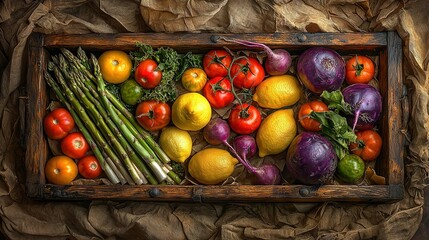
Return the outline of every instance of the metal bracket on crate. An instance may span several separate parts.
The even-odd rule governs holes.
[[[308,197],[312,195],[312,193],[316,191],[320,188],[321,184],[315,184],[317,185],[309,186],[305,186],[300,188],[299,190],[299,194],[303,197]]]
[[[148,192],[150,197],[152,198],[159,197],[161,194],[161,192],[159,188],[151,188]]]
[[[203,192],[202,188],[194,188],[192,191],[192,199],[195,203],[196,202],[202,203],[202,196]]]

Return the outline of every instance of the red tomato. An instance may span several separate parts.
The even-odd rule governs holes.
[[[166,103],[160,102],[153,100],[149,100],[151,101],[146,101],[142,102],[137,106],[135,115],[138,122],[143,128],[149,131],[156,131],[161,129],[168,125],[171,119],[171,111],[170,106]]]
[[[231,111],[228,121],[230,126],[233,131],[239,134],[250,134],[258,129],[262,121],[260,112],[257,108],[251,105],[245,103],[241,105],[239,104],[235,105]]]
[[[264,68],[257,59],[250,57],[246,58],[242,58],[236,61],[232,64],[231,71],[231,77],[235,79],[233,79],[233,86],[240,88],[245,88],[249,89],[255,87],[260,84],[263,80],[265,76],[265,72]]]
[[[224,77],[216,77],[211,79],[206,83],[206,84],[203,89],[203,94],[207,99],[212,107],[215,108],[222,108],[228,106],[235,99],[234,95],[231,91],[232,86],[231,85],[230,80]]]
[[[374,65],[373,61],[369,58],[365,56],[361,56],[357,55],[356,57],[353,57],[346,62],[346,80],[348,84],[360,83],[364,83],[364,84],[368,83],[372,78],[373,80],[375,70],[374,69]]]
[[[218,50],[212,50],[205,54],[203,58],[203,68],[209,78],[213,78],[218,76],[223,77],[225,77],[228,73],[228,68],[230,67],[232,59],[231,55],[226,51],[221,49],[216,49]]]
[[[381,153],[382,143],[382,139],[380,135],[375,131],[370,129],[370,130],[357,131],[356,133],[357,139],[357,143],[351,143],[349,146],[350,151],[354,154],[359,156],[365,161],[372,161],[376,159],[379,155]]]
[[[78,159],[84,156],[88,152],[90,148],[88,143],[82,133],[78,132],[73,132],[66,136],[61,142],[61,149],[63,153],[71,158]]]
[[[68,110],[64,108],[57,108],[45,116],[43,123],[44,125],[44,129],[47,136],[51,139],[58,140],[63,138],[74,128],[75,124],[74,120]]]
[[[68,184],[75,179],[78,173],[78,169],[76,163],[70,158],[66,156],[55,156],[48,160],[45,166],[45,175],[48,181],[54,184],[64,185]]]
[[[94,155],[89,155],[82,158],[78,161],[78,171],[80,175],[87,179],[91,179],[96,178],[101,175],[102,171],[102,169],[97,159]]]
[[[302,105],[301,106],[298,113],[298,120],[303,128],[307,130],[308,131],[320,131],[321,129],[320,123],[316,120],[311,118],[308,116],[311,112],[315,111],[316,112],[324,112],[329,110],[328,106],[323,102],[318,100],[314,100],[306,103]]]
[[[160,82],[162,78],[162,73],[161,71],[157,69],[158,65],[154,60],[151,59],[147,59],[141,62],[140,62],[135,71],[135,78],[136,82],[140,84],[143,88],[148,89],[152,89],[159,85]]]

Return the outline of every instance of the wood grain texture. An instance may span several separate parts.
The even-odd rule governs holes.
[[[298,49],[302,49],[306,47],[323,45],[339,50],[375,50],[386,45],[386,40],[385,33],[366,34],[362,33],[298,33],[282,34],[278,33],[272,34],[215,34],[203,33],[197,34],[181,33],[177,34],[159,33],[147,33],[145,34],[96,34],[74,35],[52,35],[46,36],[44,46],[50,48],[57,48],[62,47],[71,48],[75,48],[79,45],[86,49],[95,50],[120,49],[128,51],[135,49],[135,42],[141,42],[156,47],[171,47],[179,51],[191,51],[197,53],[206,51],[215,47],[227,47],[233,50],[243,48],[237,44],[220,40],[216,42],[211,41],[213,36],[232,38],[239,38],[266,44],[274,48],[286,48],[289,50]]]
[[[234,51],[244,48],[236,44],[219,41],[215,43],[211,40],[212,34],[205,33],[197,34],[165,34],[161,33],[141,34],[97,34],[75,35],[48,35],[34,34],[29,41],[29,66],[35,66],[29,69],[27,88],[29,101],[27,115],[29,121],[26,158],[28,195],[33,198],[53,200],[86,200],[101,199],[124,200],[159,201],[214,202],[236,201],[241,202],[309,202],[332,201],[365,202],[391,202],[403,199],[403,140],[400,131],[402,117],[400,101],[402,90],[402,70],[401,41],[396,33],[301,33],[269,34],[223,34],[218,36],[243,39],[264,43],[274,48],[284,48],[298,54],[311,46],[323,46],[335,49],[342,54],[368,54],[379,57],[378,79],[384,107],[379,127],[384,144],[382,153],[376,163],[376,173],[387,178],[387,185],[358,186],[354,185],[328,185],[318,188],[300,185],[264,186],[253,186],[249,185],[235,186],[165,186],[91,185],[74,185],[62,186],[46,184],[43,168],[49,154],[48,146],[43,134],[42,120],[48,103],[47,91],[43,75],[49,53],[56,52],[62,47],[76,49],[79,45],[88,51],[102,51],[110,49],[120,49],[126,51],[134,49],[137,41],[157,47],[171,47],[182,52],[202,53],[210,49],[226,46]]]
[[[43,43],[44,35],[38,33],[34,33],[29,37],[28,44],[29,53],[28,66],[29,66],[27,74],[28,78],[27,82],[28,106],[26,113],[27,124],[26,137],[26,143],[27,147],[25,160],[27,177],[26,182],[27,190],[29,195],[39,194],[38,186],[45,183],[44,170],[44,164],[48,156],[48,146],[44,135],[43,124],[43,118],[45,115],[48,102],[46,85],[43,77],[44,69],[46,69],[46,52],[43,47]]]
[[[389,116],[388,123],[390,131],[389,132],[389,160],[388,183],[393,185],[403,183],[404,179],[404,167],[403,163],[404,151],[404,138],[401,132],[402,118],[401,98],[403,93],[402,64],[402,40],[396,32],[388,32],[387,39],[387,62],[389,63],[387,68],[388,76],[387,75],[388,83],[388,92],[387,96],[388,102],[388,111],[387,115]]]
[[[83,200],[131,200],[154,201],[174,201],[197,202],[225,202],[229,201],[240,202],[312,202],[333,201],[356,202],[383,202],[399,200],[398,195],[391,194],[392,191],[397,191],[400,186],[393,188],[387,185],[377,186],[337,185],[327,185],[317,188],[310,186],[299,185],[283,186],[253,186],[249,185],[235,186],[133,186],[126,185],[124,186],[119,185],[109,186],[104,185],[96,186],[73,185],[69,186],[61,186],[48,184],[43,186],[43,194],[42,199]]]

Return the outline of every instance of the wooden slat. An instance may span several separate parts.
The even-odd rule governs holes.
[[[253,186],[249,185],[235,186],[131,186],[127,185],[123,186],[119,185],[109,186],[104,185],[96,186],[74,185],[62,186],[47,184],[42,190],[44,199],[81,200],[95,200],[99,199],[153,201],[175,201],[198,202],[222,202],[226,201],[245,202],[310,202],[333,201],[358,202],[381,202],[398,200],[401,196],[395,193],[403,186],[398,186],[394,188],[386,185],[370,186],[344,185],[326,185],[317,189],[313,187],[300,185],[280,186]],[[392,194],[392,188],[395,192]]]
[[[403,156],[404,158],[404,144],[403,135],[401,132],[402,114],[401,103],[401,99],[403,92],[402,65],[402,40],[396,32],[389,32],[387,36],[387,62],[389,90],[386,97],[388,98],[388,104],[387,108],[389,117],[388,121],[389,129],[389,160],[388,183],[393,185],[403,183],[404,173]]]
[[[27,147],[26,152],[26,159],[25,159],[27,179],[26,178],[27,192],[29,196],[35,196],[39,194],[37,185],[44,184],[44,164],[48,156],[48,148],[43,129],[43,118],[46,112],[46,108],[48,100],[46,86],[43,77],[43,72],[46,67],[45,56],[45,52],[43,48],[43,43],[44,35],[37,33],[33,33],[28,40],[28,49],[29,49],[27,90],[28,98],[28,108],[26,112],[27,129],[26,132],[26,143]]]
[[[156,47],[171,47],[179,51],[203,52],[213,48],[225,46],[231,49],[244,48],[236,44],[224,41],[212,42],[212,36],[218,36],[232,38],[239,38],[264,43],[274,48],[282,48],[295,49],[310,46],[328,46],[334,49],[345,50],[374,50],[386,45],[386,40],[385,33],[363,34],[365,33],[302,33],[248,34],[210,34],[206,33],[196,34],[187,34],[148,33],[144,34],[96,34],[74,35],[47,35],[45,41],[45,46],[49,48],[53,47],[56,48],[60,47],[73,48],[80,46],[87,49],[96,50],[118,49],[127,50],[135,49],[135,42],[141,42]]]
[[[81,46],[86,50],[103,51],[109,49],[131,50],[135,48],[135,43],[139,41],[157,47],[171,47],[179,51],[204,52],[211,48],[226,46],[231,49],[244,49],[237,44],[221,42],[215,43],[211,41],[212,34],[169,34],[151,33],[149,34],[97,34],[75,35],[33,35],[29,41],[29,66],[35,66],[29,69],[27,89],[29,101],[27,116],[29,122],[26,159],[27,171],[27,187],[29,196],[42,199],[80,200],[107,199],[153,201],[221,202],[225,201],[264,202],[318,202],[323,201],[376,202],[395,201],[403,198],[403,142],[400,130],[401,116],[400,99],[402,92],[401,40],[396,33],[372,33],[368,34],[352,33],[329,33],[245,34],[223,34],[224,37],[239,38],[263,43],[275,48],[287,48],[298,53],[311,46],[327,46],[341,53],[368,53],[379,56],[379,76],[380,88],[383,98],[383,115],[379,126],[384,143],[383,152],[377,162],[376,169],[377,173],[387,178],[387,185],[380,186],[332,185],[323,186],[317,189],[308,186],[296,185],[272,186],[133,186],[126,185],[98,186],[62,186],[46,184],[43,169],[48,156],[48,148],[43,135],[42,119],[46,112],[48,98],[43,74],[48,56],[47,50],[55,52],[61,47],[74,48]]]

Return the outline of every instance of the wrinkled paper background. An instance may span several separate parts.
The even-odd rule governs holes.
[[[162,1],[150,0],[135,1],[127,0],[62,0],[58,1],[4,0],[0,5],[0,69],[1,73],[0,92],[0,202],[1,232],[10,239],[135,239],[138,235],[138,239],[370,239],[409,239],[414,235],[422,218],[423,188],[428,184],[429,160],[429,126],[428,109],[429,75],[428,71],[429,19],[426,0],[409,1],[327,0],[282,1],[278,0],[207,0],[203,1],[191,0]],[[72,33],[163,32],[187,32],[266,33],[296,31],[309,32],[371,32],[396,30],[403,40],[404,82],[407,88],[410,115],[402,132],[408,137],[405,164],[405,175],[406,191],[404,200],[393,204],[349,204],[332,202],[320,204],[190,204],[99,201],[87,202],[62,202],[36,201],[26,198],[24,186],[25,181],[24,150],[20,146],[20,125],[26,119],[19,119],[20,103],[20,89],[25,85],[27,68],[25,46],[27,38],[32,31],[47,33]]]

